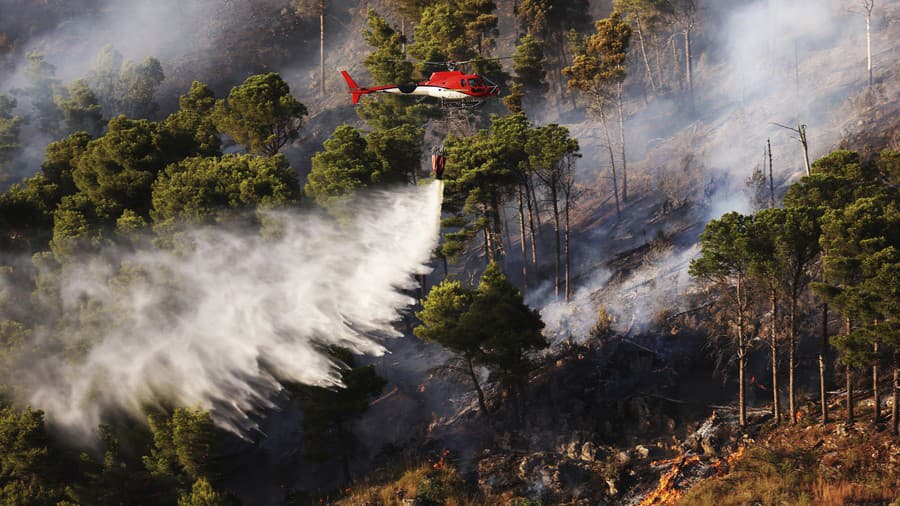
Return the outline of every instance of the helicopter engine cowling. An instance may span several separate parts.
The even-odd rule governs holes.
[[[400,84],[398,87],[399,91],[406,94],[413,93],[416,89],[418,84],[414,83],[407,83],[405,84]]]

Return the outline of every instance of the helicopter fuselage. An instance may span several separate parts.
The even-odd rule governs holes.
[[[454,101],[483,98],[500,95],[500,87],[478,74],[465,74],[458,70],[434,72],[428,80],[417,83],[378,86],[365,88],[358,86],[346,71],[340,71],[348,86],[354,104],[358,103],[361,96],[366,94],[381,93],[433,97],[446,101]]]

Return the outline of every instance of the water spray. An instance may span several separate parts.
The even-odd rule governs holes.
[[[439,236],[442,181],[422,186],[369,192],[341,205],[338,220],[317,214],[280,211],[267,213],[264,220],[274,232],[260,235],[215,226],[187,232],[184,240],[194,246],[184,253],[152,249],[86,259],[61,279],[65,311],[77,311],[86,300],[98,302],[109,319],[83,358],[75,362],[57,354],[28,365],[29,403],[46,411],[50,423],[83,436],[90,435],[108,412],[126,412],[140,418],[147,407],[161,403],[209,409],[217,425],[242,435],[254,429],[253,413],[273,405],[271,401],[286,381],[325,386],[340,386],[339,366],[320,351],[325,346],[341,346],[361,354],[384,354],[383,338],[401,335],[393,326],[413,299],[402,291],[416,288],[415,275],[429,273],[428,263]],[[114,282],[120,265],[139,275],[126,284]]]

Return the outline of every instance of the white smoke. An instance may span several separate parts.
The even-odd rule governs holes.
[[[242,434],[255,426],[249,418],[257,408],[268,406],[284,380],[315,385],[339,385],[338,366],[321,353],[321,346],[336,345],[376,356],[386,352],[378,338],[398,334],[391,325],[414,299],[400,292],[417,286],[411,275],[425,273],[438,236],[442,189],[440,181],[426,186],[368,193],[347,204],[337,221],[313,213],[271,212],[264,218],[275,223],[273,237],[243,234],[218,227],[192,231],[184,239],[196,246],[185,252],[152,250],[133,252],[113,261],[96,257],[62,279],[64,310],[76,315],[86,300],[97,301],[115,317],[100,327],[98,339],[77,364],[54,356],[32,365],[30,403],[47,411],[50,422],[74,432],[90,433],[110,410],[139,416],[147,406],[162,402],[210,409],[218,425]],[[138,272],[124,284],[111,277],[121,261],[122,272]]]
[[[804,173],[803,153],[795,134],[772,123],[778,122],[793,128],[807,124],[811,160],[830,152],[841,139],[843,124],[848,121],[847,100],[865,92],[865,17],[860,11],[861,2],[836,0],[758,0],[746,2],[720,2],[708,0],[699,3],[701,18],[694,35],[694,84],[695,114],[688,114],[680,99],[657,97],[648,104],[634,97],[629,105],[633,112],[627,123],[630,193],[640,196],[660,191],[652,183],[654,174],[665,176],[679,191],[678,196],[706,205],[703,219],[714,219],[729,211],[749,212],[749,204],[743,190],[745,180],[763,160],[763,147],[771,140],[776,181],[790,181]],[[596,275],[586,276],[566,305],[538,291],[530,300],[541,307],[549,333],[560,339],[583,339],[596,319],[598,306],[604,305],[616,320],[616,331],[640,330],[661,309],[676,309],[691,281],[686,269],[698,250],[681,237],[665,256],[648,258],[645,265],[624,277],[599,269]],[[607,233],[605,227],[583,233],[592,242],[581,262],[593,269],[599,258],[608,258],[637,247],[658,232],[677,234],[686,226],[681,215],[667,222],[649,219],[654,208],[641,198],[623,208],[624,221]],[[605,149],[596,134],[598,125],[590,122],[570,125],[587,157],[578,166],[584,171],[601,170],[602,186],[597,202],[613,192],[606,178],[608,164]],[[876,83],[896,67],[896,61],[882,55],[896,47],[884,22],[880,28],[876,20],[897,14],[899,1],[893,0],[877,4],[873,37]],[[885,96],[896,95],[896,84],[884,81]]]

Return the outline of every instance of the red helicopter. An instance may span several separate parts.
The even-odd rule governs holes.
[[[432,97],[441,99],[442,105],[446,106],[473,107],[481,104],[483,98],[500,95],[500,87],[485,77],[475,74],[465,74],[456,67],[471,61],[465,62],[445,62],[449,70],[433,72],[428,80],[417,83],[379,86],[364,88],[359,86],[345,70],[340,71],[349,88],[353,104],[357,104],[362,95],[374,93],[385,93]]]

